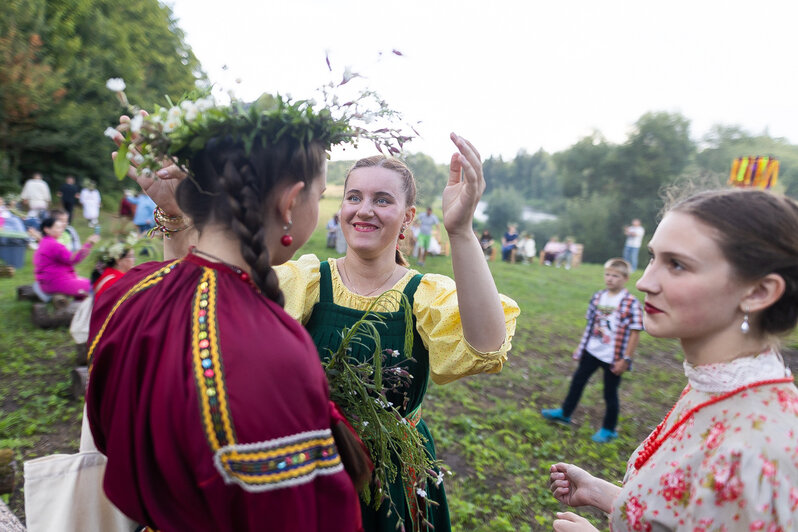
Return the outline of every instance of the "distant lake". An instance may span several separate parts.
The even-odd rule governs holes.
[[[534,223],[556,220],[557,216],[530,208],[531,207],[524,207],[522,214],[522,220]],[[488,204],[484,201],[480,201],[475,212],[474,217],[478,221],[483,222],[487,221],[487,217],[485,214],[485,210]]]

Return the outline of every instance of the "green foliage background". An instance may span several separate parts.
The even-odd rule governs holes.
[[[67,174],[98,181],[102,191],[122,188],[112,174],[109,158],[111,142],[103,136],[104,129],[115,124],[123,109],[105,87],[107,78],[120,77],[126,80],[128,97],[146,109],[164,101],[165,94],[177,99],[197,84],[207,83],[198,61],[189,47],[169,8],[156,0],[6,0],[0,10],[0,192],[17,191],[22,181],[33,171],[41,171],[55,190]]]

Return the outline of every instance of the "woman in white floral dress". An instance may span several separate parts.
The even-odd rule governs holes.
[[[798,390],[778,351],[778,337],[794,329],[798,318],[798,203],[761,190],[731,190],[699,194],[674,205],[663,219],[649,245],[652,258],[637,287],[646,294],[644,326],[652,336],[679,338],[683,347],[688,385],[668,416],[630,457],[622,487],[594,477],[573,464],[552,465],[549,484],[556,499],[572,507],[593,506],[609,514],[613,531],[793,531],[798,530]],[[558,531],[596,530],[587,520],[571,512],[559,513],[553,527]]]

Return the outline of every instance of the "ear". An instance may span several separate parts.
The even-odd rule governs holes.
[[[416,212],[416,208],[415,206],[411,206],[406,209],[404,220],[404,224],[409,227],[412,223],[414,219]]]
[[[285,225],[292,223],[292,210],[296,204],[299,195],[305,187],[305,183],[301,181],[285,187],[278,195],[277,207],[279,219]]]
[[[757,312],[765,309],[771,306],[780,299],[785,290],[785,282],[781,275],[775,273],[771,273],[755,282],[749,289],[741,302],[741,306],[751,312]]]

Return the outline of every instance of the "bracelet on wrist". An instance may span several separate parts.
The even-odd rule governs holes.
[[[172,234],[186,230],[194,225],[190,223],[186,223],[186,218],[181,215],[174,216],[166,214],[159,206],[154,211],[153,216],[156,226],[149,230],[147,234],[148,237],[152,238],[155,232],[161,232],[166,238],[170,238]],[[184,224],[182,226],[175,228],[170,227],[167,225],[177,225],[180,224]]]

